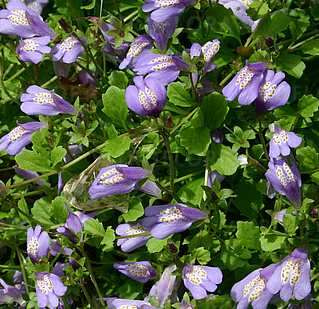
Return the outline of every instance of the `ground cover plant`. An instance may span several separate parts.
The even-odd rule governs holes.
[[[318,87],[319,43],[319,3],[315,0],[94,0],[88,1],[54,0],[1,0],[0,8],[0,308],[103,308],[130,309],[171,308],[182,309],[201,308],[318,308],[319,294],[318,257],[319,111]]]

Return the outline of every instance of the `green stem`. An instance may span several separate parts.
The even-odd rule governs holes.
[[[89,258],[86,253],[84,249],[83,244],[81,246],[81,251],[86,260],[87,266],[87,268],[90,274],[90,278],[94,286],[99,298],[99,300],[102,306],[104,306],[105,305],[103,301],[103,297],[100,291],[94,275],[91,263],[90,262]]]
[[[1,56],[0,71],[0,85],[3,90],[7,96],[11,99],[13,99],[13,97],[8,91],[6,88],[3,77],[4,75],[4,63],[3,65],[4,55],[3,50],[1,50],[1,54],[2,58]]]
[[[175,190],[175,181],[174,183],[175,177],[175,164],[173,154],[172,154],[170,145],[168,132],[164,129],[163,128],[162,134],[164,142],[168,156],[169,164],[169,171],[170,185],[172,194],[174,194]]]
[[[225,83],[226,85],[226,83],[233,75],[235,71],[236,70],[232,70],[219,84],[219,86],[223,86]]]
[[[185,117],[183,119],[171,132],[171,134],[173,134],[185,123],[198,111],[198,108],[196,108]]]
[[[261,121],[259,121],[259,126],[258,135],[261,142],[263,146],[264,152],[267,158],[268,161],[270,159],[268,153],[266,143],[264,137],[262,133],[262,128]]]
[[[136,10],[134,11],[126,17],[125,17],[123,21],[125,22],[123,23],[126,23],[132,18],[138,14],[138,10]]]
[[[21,69],[13,75],[7,80],[5,80],[9,82],[15,79],[20,75],[27,69],[25,67]]]
[[[82,279],[81,278],[81,282],[80,285],[83,291],[88,304],[89,306],[91,303],[91,299],[88,292]]]
[[[57,171],[52,171],[34,178],[28,180],[12,185],[6,187],[6,190],[10,189],[15,188],[26,185],[30,183],[32,183],[40,179],[49,177],[59,173],[60,172],[69,168],[75,164],[81,161],[102,148],[103,148],[106,142],[104,142],[104,143],[85,153],[80,156],[74,160],[68,163],[62,167]]]
[[[25,285],[26,293],[29,295],[28,283],[25,269],[24,264],[24,260],[22,256],[21,252],[19,248],[16,248],[16,250],[18,257],[21,268],[21,270],[23,278]]]
[[[314,38],[319,37],[319,34],[315,34],[317,35],[314,35],[294,45],[290,47],[287,48],[291,51],[301,46],[309,41],[313,40]]]
[[[50,84],[57,80],[58,78],[59,77],[55,76],[53,77],[48,81],[41,85],[41,87],[45,88],[46,87]]]

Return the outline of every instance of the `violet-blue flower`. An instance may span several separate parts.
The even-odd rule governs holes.
[[[238,96],[238,102],[242,105],[249,105],[255,101],[259,94],[259,88],[263,80],[264,76],[263,74],[266,68],[265,64],[260,62],[248,64],[238,72],[232,80],[223,88],[222,92],[228,101],[233,101]]]
[[[280,293],[280,297],[283,301],[287,302],[291,299],[301,300],[306,298],[311,292],[310,271],[310,262],[308,258],[307,252],[303,249],[297,248],[288,256],[280,262],[278,266],[271,276],[267,283],[267,289],[273,294]]]
[[[31,179],[39,177],[39,174],[36,172],[31,171],[22,169],[18,167],[15,167],[14,169],[16,173],[17,174],[25,179]],[[45,183],[46,182],[42,179],[38,179],[33,182],[35,183],[39,186],[43,186]]]
[[[152,12],[150,16],[154,21],[158,22],[162,22],[166,20],[172,16],[174,16],[178,15],[183,12],[186,7],[190,5],[195,1],[193,0],[145,0],[144,4],[142,8],[144,12]]]
[[[51,41],[51,39],[48,35],[43,37],[35,37],[21,40],[16,50],[20,60],[26,62],[30,62],[36,64],[40,63],[43,59],[44,55],[50,53],[51,49],[47,44]]]
[[[167,267],[166,267],[163,272],[160,279],[154,284],[149,293],[148,297],[144,299],[148,301],[152,299],[156,300],[158,304],[161,308],[164,306],[168,299],[171,295],[174,289],[176,281],[176,277],[177,276],[172,273],[176,271],[176,265],[171,265]]]
[[[39,14],[41,14],[44,7],[48,4],[49,0],[24,0],[24,2],[28,8],[32,9],[33,10]]]
[[[50,36],[52,39],[55,34],[47,25],[39,14],[26,6],[25,4],[18,0],[10,0],[7,5],[6,9],[0,10],[0,33],[11,35],[15,35],[19,36],[23,38],[29,38],[35,36]]]
[[[123,274],[136,281],[143,283],[145,283],[156,276],[156,271],[148,261],[140,261],[138,262],[125,262],[115,263],[114,262],[113,267]]]
[[[125,95],[127,106],[128,104],[129,109],[142,116],[158,116],[164,107],[166,102],[166,91],[165,86],[158,82],[158,80],[152,77],[148,77],[144,79],[142,76],[137,76],[133,78],[135,85],[131,85],[127,87]]]
[[[74,242],[76,242],[77,238],[77,236],[76,235],[82,231],[84,224],[87,220],[91,219],[91,217],[81,212],[77,211],[78,212],[70,212],[64,225],[65,226],[59,227],[57,228],[57,232],[62,234],[64,235]]]
[[[276,264],[272,264],[264,268],[257,269],[249,274],[245,278],[238,282],[232,287],[231,291],[231,295],[233,299],[237,304],[237,308],[244,309],[248,308],[249,304],[255,309],[268,309],[268,304],[275,293],[271,293],[266,287],[267,282],[275,270],[277,266]]]
[[[20,124],[10,132],[4,136],[0,139],[0,151],[5,150],[8,154],[12,155],[16,155],[17,154],[23,150],[25,146],[31,143],[31,137],[34,132],[46,126],[43,123],[39,122],[29,122],[27,123]]]
[[[290,154],[290,148],[294,148],[298,147],[301,143],[302,139],[293,132],[288,132],[276,126],[275,126],[273,135],[269,145],[269,156],[272,158],[276,158],[280,156],[280,155],[285,156],[291,155]]]
[[[80,41],[75,37],[73,36],[69,36],[60,43],[55,46],[52,50],[52,55],[53,61],[60,61],[68,64],[76,62],[77,59],[85,50],[83,45],[84,43]]]
[[[212,60],[214,57],[218,52],[220,48],[220,41],[217,39],[212,40],[214,41],[210,41],[206,42],[202,47],[201,45],[197,43],[193,43],[190,50],[190,54],[191,58],[197,57],[201,57],[202,56],[204,62],[204,66],[203,71],[205,73],[212,71],[217,66],[212,63]]]
[[[237,18],[242,22],[250,27],[251,27],[252,31],[255,29],[258,23],[258,19],[257,21],[255,21],[247,14],[247,10],[249,6],[253,1],[254,0],[219,0],[219,3],[225,7],[225,8],[230,9]]]
[[[155,308],[151,306],[148,302],[139,300],[134,300],[115,298],[105,298],[106,301],[109,309],[122,309],[126,308],[131,309],[129,308],[140,309],[155,309]]]
[[[27,87],[26,92],[21,95],[21,101],[22,103],[20,107],[23,112],[29,115],[46,115],[51,116],[65,113],[68,114],[72,114],[76,111],[71,104],[65,100],[60,96],[53,92],[35,85]]]
[[[152,46],[152,41],[150,37],[146,35],[139,35],[139,36],[135,38],[133,42],[131,43],[125,58],[123,60],[120,64],[118,68],[123,69],[131,65],[135,58],[141,54],[143,50],[148,49]]]
[[[132,167],[122,164],[115,164],[101,169],[89,189],[89,194],[91,199],[97,199],[108,196],[118,194],[125,194],[130,192],[134,190],[139,181],[145,179],[149,175],[148,171],[142,168],[138,167]]]
[[[125,252],[129,252],[133,251],[138,248],[144,246],[150,238],[150,236],[148,236],[148,232],[138,221],[137,223],[123,224],[118,225],[116,229],[116,235],[122,236],[123,237],[128,236],[128,238],[124,238],[118,239],[117,244],[119,246],[120,246],[122,251]],[[138,236],[142,234],[144,236]]]
[[[178,56],[172,55],[168,55],[156,54],[146,50],[136,59],[133,70],[139,75],[144,75],[149,74],[148,77],[152,77],[160,83],[165,85],[176,80],[181,70],[184,70],[188,68],[188,65]]]
[[[289,165],[287,160],[280,158],[274,159],[269,162],[268,166],[269,168],[265,174],[266,178],[276,191],[282,195],[286,196],[291,202],[297,206],[299,206],[301,199],[301,194],[300,190],[301,184],[301,177],[298,169],[294,161]]]
[[[67,292],[67,288],[58,276],[54,274],[46,272],[40,272],[36,274],[36,292],[38,304],[40,308],[48,307],[52,308],[56,308],[59,304],[59,298],[63,296]]]
[[[15,285],[14,286],[10,285],[7,284],[4,280],[0,279],[0,305],[4,305],[4,304],[8,305],[12,305],[13,303],[17,303],[22,306],[24,302],[22,296],[25,292],[25,289],[23,284],[19,284],[22,282],[16,282],[16,280],[13,281],[15,281]]]
[[[214,292],[217,288],[217,284],[220,284],[222,281],[223,275],[221,271],[218,267],[214,267],[195,265],[186,265],[183,269],[183,276],[182,274],[184,284],[186,288],[190,291],[194,299],[202,299],[207,297],[207,292]]]
[[[37,225],[34,229],[30,227],[27,232],[27,251],[28,255],[33,262],[38,262],[44,257],[48,255],[50,243],[50,238],[47,232],[43,231],[40,225]]]
[[[276,74],[273,70],[269,70],[263,75],[265,76],[262,84],[260,85],[259,94],[255,102],[257,111],[262,112],[269,111],[284,105],[286,104],[289,98],[291,92],[291,88],[289,84],[285,81],[283,81],[286,75],[282,72],[277,72]]]
[[[158,22],[154,21],[150,16],[148,19],[148,33],[155,42],[158,49],[162,51],[166,50],[169,38],[170,39],[171,38],[175,31],[178,21],[178,16],[176,15],[172,15],[172,16],[168,18],[164,21],[162,22]]]
[[[198,209],[192,208],[182,204],[176,204],[174,205],[168,205],[150,206],[145,209],[145,218],[141,220],[141,224],[146,227],[154,237],[159,239],[163,239],[175,233],[182,232],[189,228],[192,224],[194,222],[205,218],[207,215]]]

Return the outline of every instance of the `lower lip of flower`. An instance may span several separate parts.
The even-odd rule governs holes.
[[[236,80],[236,84],[241,90],[247,87],[247,86],[251,81],[254,75],[253,71],[251,71],[248,67],[244,67],[239,73],[239,74]]]
[[[251,302],[259,298],[262,293],[264,290],[266,285],[264,279],[262,278],[259,275],[253,279],[248,283],[244,286],[242,294],[244,297],[248,297],[249,302]]]
[[[12,10],[11,13],[8,17],[9,21],[14,25],[21,25],[26,26],[30,25],[30,24],[27,18],[26,13],[24,10],[16,9],[14,10]]]
[[[115,168],[112,168],[101,175],[99,180],[99,184],[105,185],[109,185],[116,184],[124,180],[125,179],[124,175]]]
[[[289,259],[284,267],[282,268],[281,273],[281,280],[283,284],[290,283],[290,285],[293,285],[297,283],[300,278],[301,274],[301,264],[299,260],[295,260]]]
[[[163,223],[173,223],[177,221],[185,219],[184,218],[184,216],[182,212],[179,208],[175,207],[171,207],[161,211],[160,214],[159,221]]]
[[[260,94],[263,99],[264,102],[266,102],[271,99],[274,95],[277,87],[275,84],[268,82],[267,82],[262,86],[261,86],[260,90]]]
[[[54,104],[54,102],[52,94],[47,92],[38,92],[40,93],[36,93],[34,99],[33,99],[35,103],[40,104]]]
[[[128,272],[132,275],[136,277],[144,278],[148,276],[148,269],[145,265],[139,264],[130,264],[128,267]]]
[[[196,285],[200,285],[206,278],[207,280],[207,273],[203,267],[199,266],[193,266],[191,272],[186,273],[185,277],[193,284]]]
[[[51,293],[53,290],[53,284],[49,277],[46,275],[41,278],[42,279],[37,280],[37,285],[41,292],[41,293],[46,295],[47,294]]]
[[[9,135],[8,136],[10,141],[12,142],[17,140],[22,137],[22,136],[26,131],[23,127],[19,126],[15,128],[9,133]]]
[[[37,254],[39,247],[39,242],[37,238],[36,237],[32,237],[28,243],[27,244],[27,252],[32,255],[35,256]]]

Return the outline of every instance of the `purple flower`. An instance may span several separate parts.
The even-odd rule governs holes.
[[[188,207],[182,204],[176,204],[174,205],[164,205],[147,207],[145,210],[145,218],[141,220],[142,225],[146,227],[154,237],[159,239],[163,239],[175,233],[182,232],[189,228],[193,222],[206,218],[206,214],[201,211],[197,209]]]
[[[138,75],[142,75],[151,74],[147,77],[152,77],[160,83],[165,85],[176,80],[181,70],[187,69],[187,65],[180,57],[173,55],[167,55],[155,54],[147,50],[146,50],[137,58],[133,69]]]
[[[176,269],[176,265],[171,265],[166,268],[165,269],[159,281],[156,282],[151,289],[148,296],[146,300],[153,298],[157,301],[160,307],[164,306],[164,305],[168,299],[171,295],[175,286],[176,278],[176,276],[172,274]]]
[[[49,36],[53,38],[55,34],[53,32],[47,25],[43,20],[40,15],[31,9],[28,8],[25,4],[18,0],[10,0],[8,4],[6,9],[0,10],[0,33],[11,35],[15,35],[19,36],[23,38],[29,38],[35,36]]]
[[[144,301],[136,300],[122,299],[116,298],[105,298],[106,301],[109,309],[121,309],[125,308],[144,309],[155,309],[155,308],[151,306],[148,302]]]
[[[267,282],[278,265],[272,264],[263,269],[261,268],[254,271],[248,275],[243,279],[235,284],[232,288],[231,295],[234,301],[238,303],[236,308],[247,309],[250,303],[253,309],[268,309],[268,304],[273,296],[274,293],[271,293],[266,287]]]
[[[267,70],[263,82],[260,87],[259,92],[258,98],[255,102],[257,111],[262,112],[269,111],[284,105],[286,104],[289,98],[291,92],[291,88],[289,84],[285,81],[283,81],[286,75],[282,72],[278,72],[276,73],[271,70]]]
[[[24,0],[23,2],[25,3],[27,7],[33,10],[39,14],[41,14],[43,9],[48,3],[49,0]]]
[[[117,244],[119,246],[120,246],[122,251],[125,252],[130,252],[142,246],[144,246],[150,237],[151,236],[147,236],[148,232],[145,228],[144,226],[137,222],[138,223],[122,224],[118,225],[116,229],[116,234],[123,237],[128,236],[128,238],[126,238],[118,239]],[[142,236],[137,236],[141,234],[145,234]]]
[[[128,86],[126,90],[125,96],[127,105],[128,105],[129,109],[142,116],[158,116],[164,107],[166,100],[166,91],[165,86],[159,83],[157,79],[150,77],[145,78],[145,79],[141,76],[137,76],[133,78],[135,85]]]
[[[92,75],[88,72],[84,70],[83,70],[79,73],[78,78],[79,82],[84,85],[89,85],[96,86],[96,81]]]
[[[17,167],[14,168],[14,169],[16,173],[17,174],[22,177],[26,179],[31,179],[39,177],[39,174],[35,172],[27,170],[24,170]],[[45,182],[43,179],[39,179],[34,182],[38,185],[41,186],[42,186],[46,183]]]
[[[284,217],[286,216],[287,210],[285,209],[274,213],[273,218],[276,221],[282,224],[284,223]]]
[[[156,276],[156,271],[148,261],[143,261],[139,262],[125,262],[117,263],[113,264],[113,267],[123,274],[136,281],[143,283],[145,283]]]
[[[36,292],[38,304],[41,309],[47,306],[51,308],[56,308],[59,304],[59,297],[63,296],[67,292],[67,288],[62,282],[60,278],[56,275],[51,273],[45,272],[36,273]]]
[[[40,258],[47,256],[48,252],[49,252],[50,238],[47,232],[43,231],[42,230],[40,225],[37,225],[34,230],[31,228],[28,229],[27,234],[27,251],[28,255],[33,262],[38,262],[42,259]]]
[[[217,284],[221,284],[223,276],[221,270],[217,267],[213,267],[194,265],[186,265],[183,269],[183,279],[185,287],[190,291],[194,299],[202,299],[207,297],[207,292],[214,292],[217,288]]]
[[[255,63],[248,64],[238,72],[232,80],[224,87],[222,91],[224,95],[228,101],[233,101],[238,95],[238,102],[242,105],[249,105],[255,101],[259,94],[259,87],[263,80],[263,74],[266,68],[264,63],[259,62]]]
[[[279,263],[277,268],[272,274],[267,283],[267,289],[273,294],[280,293],[280,297],[283,301],[288,302],[291,298],[301,300],[305,298],[309,295],[311,291],[310,272],[310,262],[307,255],[307,253],[304,249],[296,248],[290,255],[284,259]]]
[[[258,21],[254,21],[250,16],[249,17],[246,11],[251,3],[254,1],[252,0],[219,0],[219,3],[228,9],[231,9],[233,13],[240,21],[249,26],[254,30],[256,27],[258,23]]]
[[[220,129],[216,129],[212,134],[211,136],[214,143],[218,144],[222,144],[224,139],[224,134],[222,130]]]
[[[279,128],[280,127],[275,127],[275,131],[269,145],[269,156],[272,158],[276,158],[280,156],[281,155],[286,156],[290,155],[290,146],[291,148],[295,148],[297,147],[301,144],[302,140],[299,136],[292,132],[288,132]]]
[[[118,194],[125,194],[130,192],[134,190],[139,181],[144,179],[150,174],[145,169],[138,167],[130,167],[126,165],[122,164],[115,164],[101,169],[99,173],[89,189],[89,194],[91,199],[98,199],[107,196]]]
[[[77,59],[85,50],[83,46],[84,43],[80,41],[76,38],[73,36],[69,36],[60,43],[55,46],[52,51],[52,55],[53,61],[61,61],[68,64],[76,62]]]
[[[103,50],[111,59],[115,61],[115,62],[120,61],[124,58],[129,47],[128,43],[123,43],[118,46],[116,45],[116,41],[114,35],[111,33],[117,30],[116,29],[113,25],[108,23],[105,23],[100,26],[100,29],[105,40],[106,41]]]
[[[210,41],[206,43],[202,46],[201,45],[197,43],[193,43],[190,50],[190,54],[191,58],[198,57],[202,56],[204,61],[204,66],[203,70],[205,74],[206,73],[212,71],[216,66],[211,62],[214,57],[218,52],[220,48],[220,41],[217,39],[212,40],[214,41]]]
[[[69,114],[73,114],[75,111],[73,107],[70,103],[66,101],[60,96],[51,91],[45,89],[35,85],[33,85],[27,88],[26,93],[23,93],[20,98],[22,103],[20,107],[23,112],[29,115],[46,115],[51,116],[60,114],[64,113]]]
[[[167,47],[168,40],[170,39],[175,31],[178,21],[178,16],[176,15],[172,15],[172,16],[168,18],[164,21],[162,22],[158,22],[154,21],[150,16],[148,19],[148,32],[151,37],[155,42],[159,50],[164,51]]]
[[[147,180],[142,184],[137,186],[137,189],[140,191],[148,194],[158,198],[161,198],[162,194],[161,190],[155,182],[148,180]]]
[[[292,203],[298,206],[301,201],[301,194],[300,190],[301,184],[301,177],[295,162],[292,162],[290,167],[284,159],[278,158],[280,159],[274,159],[269,162],[268,166],[269,168],[265,174],[267,179],[276,191],[282,195],[286,196]]]
[[[11,304],[15,302],[22,306],[24,302],[22,296],[25,292],[24,285],[19,283],[22,283],[20,282],[14,282],[17,283],[13,286],[7,284],[4,280],[0,279],[0,305],[5,304]]]
[[[123,69],[127,67],[133,62],[135,58],[141,54],[143,50],[148,49],[151,47],[152,41],[150,37],[146,35],[140,35],[132,42],[126,55],[126,56],[120,64],[118,68]]]
[[[44,54],[46,54],[50,53],[51,49],[51,48],[47,46],[51,39],[48,35],[43,37],[37,37],[25,39],[21,40],[18,46],[16,51],[19,56],[20,61],[29,62],[36,64],[40,63],[42,61]]]
[[[211,188],[216,180],[217,181],[220,183],[226,178],[218,173],[218,172],[215,171],[208,173],[207,186]]]
[[[154,21],[158,22],[162,22],[173,16],[180,15],[178,14],[182,13],[185,8],[190,5],[195,1],[193,0],[145,0],[144,4],[142,8],[144,12],[152,12],[150,16]]]
[[[8,154],[13,155],[15,155],[22,151],[23,148],[31,142],[31,137],[34,132],[46,126],[43,123],[39,122],[27,122],[29,123],[20,124],[10,132],[6,135],[1,138],[0,141],[0,150],[6,150]]]
[[[64,235],[74,242],[78,241],[76,235],[82,231],[84,224],[87,220],[91,219],[91,217],[83,213],[78,211],[79,212],[69,213],[68,217],[64,226],[60,227],[57,228],[57,232],[62,234]]]

